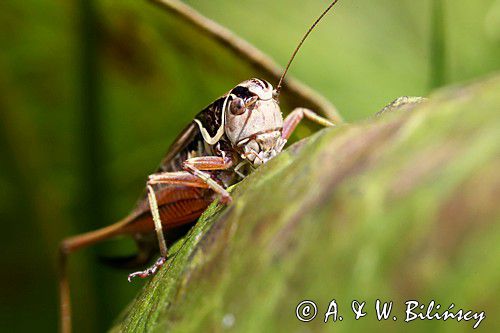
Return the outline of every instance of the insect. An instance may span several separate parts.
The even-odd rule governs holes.
[[[70,293],[68,280],[66,274],[66,257],[72,252],[118,235],[131,235],[138,245],[139,253],[128,260],[120,260],[114,264],[128,267],[145,265],[159,249],[160,256],[150,268],[132,273],[128,277],[129,281],[136,277],[145,278],[155,274],[165,263],[168,255],[167,245],[182,237],[212,201],[218,198],[222,204],[230,204],[232,199],[226,188],[242,180],[257,167],[265,163],[280,153],[294,130],[303,117],[324,126],[334,126],[330,121],[305,108],[297,108],[283,119],[278,100],[283,81],[295,56],[309,34],[323,17],[339,0],[334,0],[308,30],[294,51],[275,89],[268,81],[253,78],[240,83],[198,113],[192,122],[184,129],[171,146],[156,172],[148,177],[145,194],[140,198],[132,212],[121,221],[101,229],[65,239],[61,244],[60,250],[61,258],[60,298],[61,304],[61,327],[63,332],[70,332],[71,326]]]

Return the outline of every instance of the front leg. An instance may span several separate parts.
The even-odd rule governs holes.
[[[183,167],[189,174],[182,172],[169,172],[154,174],[149,176],[148,184],[178,184],[199,187],[204,186],[202,187],[210,188],[221,196],[221,202],[226,204],[231,202],[231,197],[227,191],[211,177],[209,173],[202,171],[212,171],[225,170],[231,167],[233,163],[231,159],[227,157],[209,156],[204,156],[202,157],[190,158],[183,162]]]
[[[314,112],[308,109],[304,108],[296,108],[285,118],[283,126],[282,134],[282,138],[287,139],[289,138],[297,126],[304,117],[320,125],[327,127],[336,126],[328,120],[318,115]]]

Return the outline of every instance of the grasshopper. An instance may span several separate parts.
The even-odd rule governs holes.
[[[260,165],[265,163],[280,153],[294,130],[301,120],[305,118],[324,126],[334,126],[332,122],[305,108],[296,108],[284,120],[282,115],[278,100],[283,81],[293,60],[301,46],[315,26],[339,0],[335,0],[322,13],[302,38],[292,55],[275,88],[267,81],[255,78],[241,82],[197,114],[194,119],[179,135],[169,149],[156,172],[148,176],[145,194],[141,196],[131,213],[120,221],[104,228],[68,238],[62,241],[60,248],[61,268],[60,287],[61,317],[61,327],[63,332],[71,332],[70,288],[66,273],[66,259],[69,254],[77,250],[119,235],[131,235],[138,245],[139,253],[126,261],[118,261],[119,266],[133,267],[146,264],[159,249],[160,256],[150,268],[132,273],[127,277],[130,282],[134,277],[144,278],[154,275],[166,262],[168,255],[167,245],[181,238],[209,205],[218,198],[222,204],[230,204],[232,200],[226,188],[239,182]]]

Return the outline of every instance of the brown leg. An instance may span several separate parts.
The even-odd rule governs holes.
[[[204,156],[202,157],[197,157],[188,159],[184,162],[184,166],[190,165],[200,170],[208,171],[213,170],[224,170],[230,168],[233,164],[232,160],[228,157],[210,156]]]
[[[67,254],[61,250],[59,256],[59,280],[60,314],[60,329],[62,333],[67,333],[71,332],[71,304],[70,295],[69,282],[67,274]]]
[[[153,185],[156,184],[162,184],[181,185],[193,187],[208,188],[209,186],[201,179],[187,172],[181,172],[169,172],[150,175],[147,183],[148,199],[157,237],[160,250],[160,258],[150,267],[145,270],[131,273],[128,277],[129,283],[135,277],[146,278],[156,274],[166,261],[168,253],[166,242],[164,237],[161,219]]]
[[[70,254],[80,249],[121,234],[130,222],[130,217],[126,218],[116,223],[106,227],[79,235],[67,238],[61,242],[59,253],[59,280],[60,302],[60,316],[61,320],[60,325],[61,332],[66,333],[71,332],[71,302],[69,282],[67,272],[67,259]],[[150,178],[157,176],[164,179],[166,183],[184,185],[192,187],[209,188],[209,186],[199,178],[185,171],[154,175]],[[156,199],[153,194],[151,202],[155,203],[151,209],[154,218],[156,214],[155,228],[159,237],[160,248],[163,248],[162,255],[157,261],[153,267],[143,272],[138,272],[137,276],[146,277],[155,273],[165,263],[166,247],[161,245],[164,241],[160,222],[160,228],[156,227],[159,220],[158,207],[156,203]],[[148,194],[151,199],[151,185],[163,182],[151,180],[148,183]],[[132,274],[129,278],[136,276]]]
[[[328,120],[318,115],[312,111],[308,109],[304,108],[296,108],[285,118],[283,126],[282,136],[284,139],[288,139],[295,129],[296,127],[304,117],[320,125],[327,127],[336,126]]]
[[[91,245],[112,237],[119,234],[124,226],[129,222],[127,218],[112,225],[93,231],[83,234],[67,238],[61,242],[59,250],[59,281],[60,303],[60,319],[61,317],[60,328],[61,332],[66,333],[71,332],[71,306],[70,289],[67,271],[67,257],[73,252],[77,250]]]
[[[224,198],[230,198],[229,194],[207,174],[199,170],[221,170],[229,168],[232,164],[230,159],[226,158],[208,156],[187,160],[185,166],[189,171],[170,172],[150,175],[147,185],[149,204],[155,226],[155,230],[158,238],[160,248],[161,256],[153,266],[143,271],[136,272],[129,275],[129,281],[136,276],[143,278],[154,275],[165,262],[167,254],[167,247],[163,235],[163,231],[157,202],[153,187],[156,184],[165,184],[182,185],[190,187],[206,188],[210,188],[219,193]],[[107,227],[101,229],[65,239],[61,244],[60,249],[60,276],[59,281],[60,299],[61,331],[64,333],[71,332],[71,310],[70,291],[67,273],[67,258],[69,254],[79,249],[120,234],[124,227],[129,223],[128,219],[123,220]]]
[[[195,176],[199,178],[204,182],[213,190],[221,196],[221,202],[225,204],[231,203],[231,198],[228,192],[220,185],[216,181],[211,178],[210,174],[202,171],[208,171],[225,170],[231,167],[233,163],[231,159],[227,157],[207,156],[201,157],[191,158],[187,160],[183,163],[183,168]]]
[[[154,275],[165,262],[167,255],[167,248],[163,233],[162,225],[154,191],[151,185],[158,184],[177,184],[181,185],[208,188],[212,189],[221,196],[221,202],[227,204],[231,202],[231,198],[228,192],[224,188],[211,178],[210,174],[206,173],[200,170],[211,171],[228,169],[232,164],[232,160],[226,157],[208,156],[193,158],[184,161],[183,166],[188,172],[169,172],[150,175],[147,185],[150,208],[152,215],[159,244],[161,256],[153,266],[145,270],[132,273],[128,276],[129,283],[133,277],[145,278],[149,276]]]

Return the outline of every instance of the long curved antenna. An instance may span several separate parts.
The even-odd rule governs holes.
[[[327,13],[338,1],[339,0],[334,0],[328,7],[316,20],[311,26],[303,37],[294,51],[281,77],[280,78],[276,88],[276,94],[279,95],[283,80],[288,71],[289,68],[296,55],[304,42],[307,38],[308,36],[315,27]]]
[[[250,65],[269,78],[278,81],[282,74],[282,68],[274,60],[257,48],[231,31],[212,20],[207,18],[184,2],[179,0],[147,0],[162,9],[170,12],[194,27],[201,33],[217,42],[236,55],[240,58],[247,61]],[[316,91],[298,80],[287,75],[286,82],[287,98],[290,98],[291,106],[299,106],[311,108],[317,111],[335,123],[342,123],[342,118],[336,107],[327,99]]]

